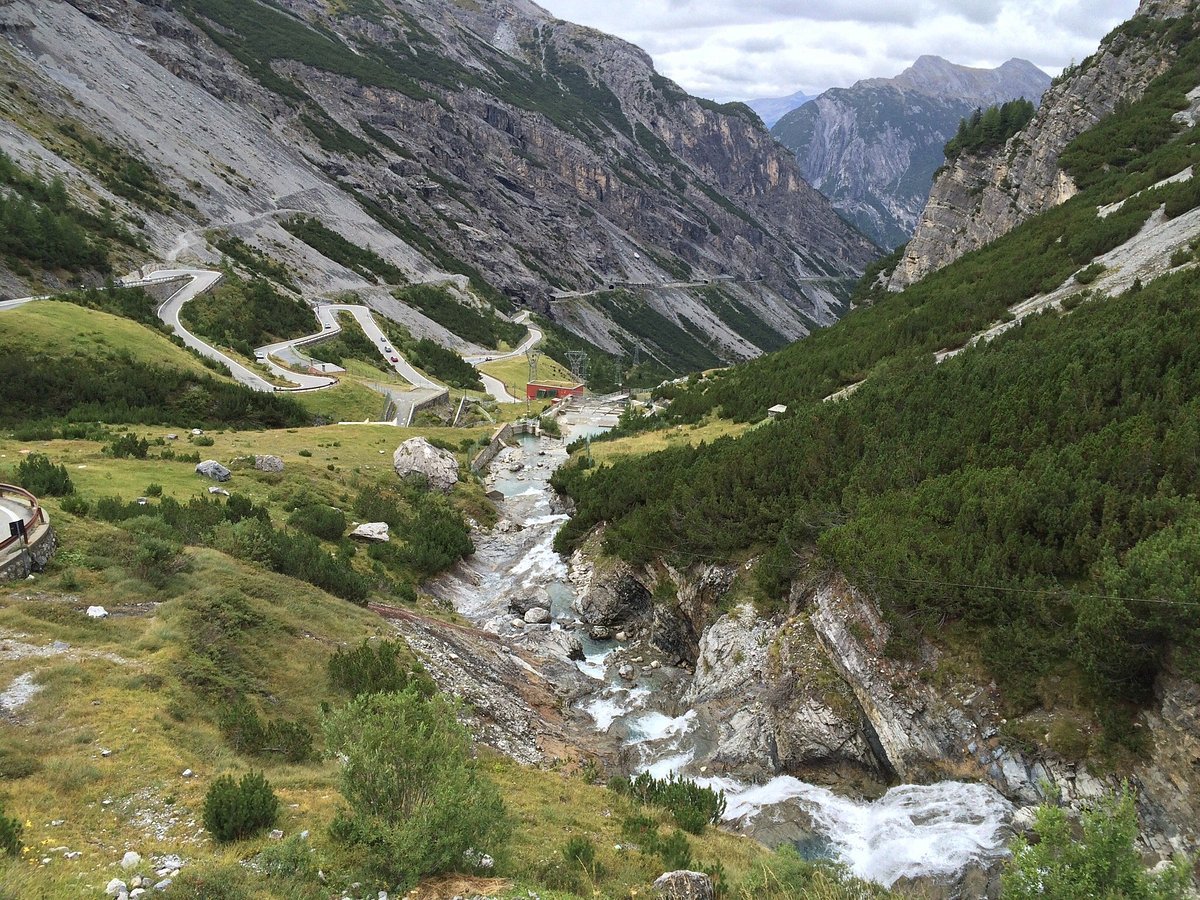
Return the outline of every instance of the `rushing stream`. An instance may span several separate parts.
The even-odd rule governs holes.
[[[489,487],[505,495],[498,505],[504,519],[497,529],[476,538],[477,552],[457,573],[433,583],[431,588],[477,626],[518,643],[529,639],[532,629],[516,619],[508,606],[514,597],[534,595],[550,602],[552,633],[565,630],[580,641],[586,658],[576,664],[582,676],[576,710],[582,726],[610,737],[628,772],[648,771],[659,777],[677,773],[726,791],[728,824],[771,845],[793,843],[804,855],[837,859],[858,876],[889,886],[901,878],[935,878],[952,881],[971,865],[992,863],[1003,855],[1012,806],[988,786],[955,782],[896,786],[874,801],[857,801],[785,775],[758,784],[736,772],[713,772],[705,763],[714,739],[713,726],[693,709],[682,708],[680,700],[692,676],[683,670],[648,665],[638,649],[588,638],[585,628],[574,628],[577,617],[572,605],[578,593],[566,564],[552,549],[553,536],[568,516],[556,510],[548,478],[566,458],[565,441],[523,436],[519,445],[498,455],[487,478]],[[597,422],[612,424],[611,410],[576,411],[567,440],[596,430]],[[632,681],[618,676],[618,659],[637,664],[638,677]]]

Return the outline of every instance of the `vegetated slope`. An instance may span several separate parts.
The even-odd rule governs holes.
[[[266,450],[286,460],[282,473],[236,466],[228,498],[211,497],[191,469],[155,429],[94,430],[91,438],[25,443],[0,435],[0,478],[39,490],[57,530],[60,550],[35,583],[0,581],[0,683],[7,689],[0,743],[1,884],[6,894],[60,899],[102,893],[109,880],[153,872],[172,853],[183,863],[169,890],[186,897],[291,900],[397,889],[442,868],[463,873],[464,882],[489,891],[506,878],[505,896],[581,894],[584,877],[607,897],[642,893],[665,867],[707,867],[723,876],[732,896],[781,898],[810,880],[830,887],[830,896],[885,896],[789,857],[773,858],[760,844],[701,825],[702,834],[684,834],[670,812],[596,786],[594,770],[522,767],[481,746],[455,720],[463,711],[431,696],[435,689],[387,619],[358,605],[367,598],[388,604],[390,614],[434,633],[460,635],[470,629],[443,622],[413,584],[453,563],[471,547],[464,515],[487,517],[480,486],[462,483],[449,498],[400,482],[378,454],[398,441],[392,429],[350,427],[213,434],[204,452],[227,461]],[[321,725],[344,712],[357,696],[407,697],[409,717],[383,758],[414,768],[392,790],[419,785],[388,830],[363,817],[341,762],[325,756],[335,734]],[[207,815],[207,797],[222,777],[262,773],[280,802],[272,821],[238,840],[221,842]],[[436,851],[470,836],[495,803],[472,805],[464,784],[501,799],[505,827],[439,861]],[[21,474],[45,465],[7,467],[42,450],[50,455],[70,493],[55,499]],[[391,543],[356,546],[344,538],[350,516],[392,524]],[[489,429],[428,430],[431,441],[453,439],[462,465],[491,434]],[[574,869],[571,846],[592,851],[596,865],[587,877]],[[113,446],[149,443],[143,456],[116,455]],[[616,850],[634,828],[644,853]],[[129,849],[144,859],[131,873],[120,866]],[[362,701],[353,707],[355,727],[370,727]],[[454,731],[457,753],[436,740]],[[85,614],[92,605],[105,607],[104,619]],[[382,834],[395,841],[381,846],[368,838]],[[755,879],[776,885],[755,891]]]
[[[1036,104],[1051,79],[1029,62],[1014,59],[990,71],[955,65],[937,57],[923,56],[896,78],[863,80],[848,88],[833,88],[780,119],[772,128],[772,135],[795,153],[805,178],[832,201],[843,215],[883,248],[906,243],[927,200],[934,174],[943,162],[942,147],[953,135],[961,119],[971,116],[972,110],[1024,97]]]
[[[413,308],[396,304],[376,279],[424,281],[463,275],[479,296],[504,309],[509,297],[544,310],[554,289],[590,290],[618,282],[648,284],[729,276],[729,290],[782,338],[795,338],[837,317],[846,296],[845,278],[859,273],[873,252],[868,242],[843,223],[746,107],[695,100],[655,72],[645,53],[616,39],[553,19],[532,4],[509,2],[486,10],[452,2],[341,4],[189,0],[168,7],[127,1],[44,5],[17,0],[2,9],[3,48],[23,86],[0,106],[15,130],[3,145],[25,170],[39,166],[63,174],[69,189],[144,222],[146,237],[158,252],[206,253],[199,225],[211,225],[288,265],[301,288],[321,293],[352,289],[423,336],[460,348],[465,340]],[[182,199],[178,205],[154,209],[114,194],[85,167],[89,156],[62,136],[79,119],[122,145]],[[721,359],[745,358],[759,349],[708,311],[700,294],[665,297],[646,289],[644,301],[681,328],[699,330]],[[603,352],[625,356],[642,338],[590,308],[589,339]],[[344,256],[332,238],[315,247],[283,229],[284,222],[310,221],[378,259],[384,268]],[[64,84],[91,84],[76,98]]]
[[[156,330],[110,313],[58,301],[38,301],[0,314],[0,372],[6,389],[0,393],[0,424],[11,426],[54,420],[119,423],[168,423],[180,426],[278,427],[309,424],[311,417],[291,398],[253,391],[202,365],[200,360]]]
[[[1200,324],[1200,276],[1192,267],[1112,299],[1077,297],[1069,314],[1051,311],[937,366],[933,351],[961,346],[970,335],[1003,318],[1010,304],[1061,285],[1099,253],[1131,238],[1156,209],[1175,216],[1200,204],[1195,179],[1150,187],[1199,161],[1196,130],[1170,121],[1174,104],[1157,95],[1182,96],[1194,43],[1141,101],[1117,112],[1067,152],[1088,152],[1096,171],[1083,193],[899,294],[885,297],[801,344],[674,392],[667,423],[715,414],[756,421],[771,402],[790,406],[785,419],[700,448],[681,448],[592,470],[580,466],[562,471],[557,482],[577,498],[580,512],[560,533],[562,550],[604,521],[609,548],[629,558],[729,559],[762,552],[756,571],[761,601],[771,608],[814,556],[877,596],[893,633],[889,652],[903,657],[950,626],[981,650],[988,674],[1000,685],[1014,714],[1037,707],[1044,678],[1079,678],[1103,735],[1100,756],[1146,749],[1131,724],[1166,666],[1194,681],[1200,672],[1192,650],[1200,620],[1187,598],[1195,571],[1199,361],[1191,335]],[[1173,267],[1191,263],[1195,233],[1180,246],[1160,248]],[[838,403],[819,402],[834,389],[866,378],[860,390]],[[1136,150],[1103,135],[1123,134],[1133,122],[1144,141]],[[1101,218],[1097,206],[1127,197],[1119,211]]]
[[[1060,164],[1060,155],[1073,140],[1123,104],[1138,100],[1153,80],[1172,65],[1179,51],[1193,41],[1195,30],[1195,5],[1174,0],[1143,0],[1135,16],[1107,36],[1095,54],[1062,74],[1044,96],[1038,113],[1027,127],[1001,147],[981,155],[962,155],[939,174],[916,230],[889,282],[897,290],[995,239],[1027,219],[1072,197],[1082,186],[1071,169]],[[1188,104],[1181,100],[1177,110]]]

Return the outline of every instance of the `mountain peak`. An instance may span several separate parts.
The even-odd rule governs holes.
[[[878,84],[890,84],[899,88],[942,97],[952,97],[987,106],[1020,96],[1036,101],[1050,84],[1051,77],[1026,59],[1012,58],[996,68],[976,68],[954,63],[936,55],[922,55],[909,67],[893,79],[878,79],[871,82]]]

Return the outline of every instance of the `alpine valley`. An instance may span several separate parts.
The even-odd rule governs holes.
[[[1053,81],[1021,58],[985,71],[925,55],[899,76],[754,105],[691,97],[635,46],[518,0],[0,0],[0,899],[159,896],[197,900],[936,898],[1189,898],[1200,888],[1200,350],[1200,6],[1186,0],[1151,0]]]

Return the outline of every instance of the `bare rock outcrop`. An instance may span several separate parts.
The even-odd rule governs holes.
[[[889,281],[889,287],[897,291],[1003,235],[1031,217],[1068,200],[1078,192],[1075,182],[1059,165],[1059,156],[1071,141],[1121,105],[1139,99],[1151,81],[1171,65],[1177,50],[1152,28],[1142,33],[1121,29],[1109,36],[1094,55],[1046,92],[1035,118],[1002,148],[980,156],[962,155],[938,175],[912,238]],[[1136,15],[1153,19],[1177,18],[1190,4],[1144,0]]]
[[[659,900],[711,900],[714,896],[714,888],[710,876],[699,872],[680,870],[662,874],[652,885]]]
[[[721,770],[755,771],[766,776],[784,772],[817,781],[830,781],[842,776],[876,778],[886,774],[863,729],[864,719],[853,693],[831,666],[805,613],[778,623],[759,618],[752,606],[745,605],[720,618],[704,633],[694,677],[683,697],[683,704],[695,708],[702,720],[711,723],[716,735],[710,764]]]
[[[397,475],[403,478],[417,476],[424,478],[431,489],[446,493],[450,492],[458,481],[459,473],[459,464],[453,453],[436,447],[423,437],[414,437],[401,444],[393,454],[393,465]]]
[[[652,607],[650,591],[636,577],[627,565],[620,562],[607,571],[594,573],[587,589],[576,602],[576,609],[585,625],[609,629],[626,624],[649,613]]]

